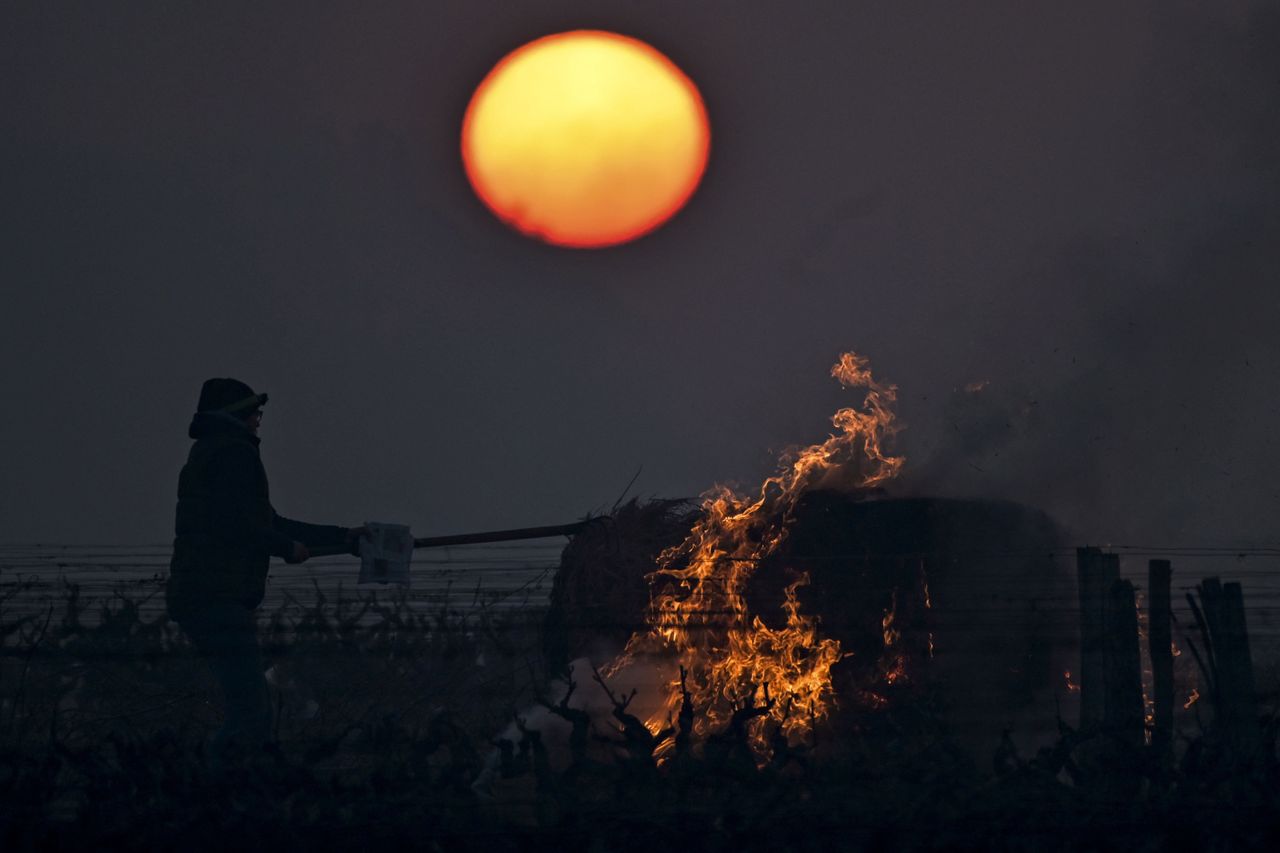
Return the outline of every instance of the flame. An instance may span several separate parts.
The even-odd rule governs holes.
[[[1142,687],[1146,743],[1150,744],[1155,723],[1154,676],[1149,650],[1149,614],[1143,604],[1143,597],[1140,591],[1135,594],[1135,603],[1137,607],[1142,667]],[[1183,710],[1190,709],[1201,697],[1198,688],[1198,672],[1190,662],[1181,661],[1183,654],[1175,639],[1170,637],[1170,653],[1175,670],[1176,682],[1190,685],[1190,690],[1183,706]]]
[[[922,599],[925,610],[932,610],[932,604],[924,558],[921,558],[919,564],[919,576],[921,585]],[[926,633],[927,641],[927,655],[931,660],[934,656],[935,650],[934,635],[931,630]]]
[[[892,592],[891,599],[891,606],[886,610],[881,623],[882,627],[884,645],[888,648],[895,646],[900,636],[900,631],[893,627],[896,616],[897,600],[897,589]]]
[[[841,355],[830,373],[842,386],[866,391],[861,408],[841,408],[830,419],[836,431],[820,443],[782,453],[776,473],[764,481],[756,494],[741,494],[718,484],[701,497],[702,516],[682,543],[659,554],[657,570],[650,574],[651,598],[646,615],[646,629],[633,635],[622,654],[605,671],[613,676],[640,658],[679,663],[687,668],[687,686],[700,716],[694,731],[700,738],[723,728],[733,713],[735,701],[766,686],[775,700],[768,713],[750,722],[749,737],[759,759],[768,757],[768,732],[779,727],[791,739],[805,736],[814,722],[826,719],[835,703],[830,670],[844,655],[837,640],[820,637],[818,618],[803,613],[797,591],[810,581],[804,573],[784,590],[783,627],[775,628],[747,610],[745,587],[760,561],[776,552],[785,539],[797,500],[810,489],[839,487],[867,489],[896,477],[905,459],[888,454],[886,444],[898,430],[893,409],[898,388],[874,381],[865,358],[851,352]],[[683,700],[678,681],[666,679],[662,704],[644,722],[656,735],[677,712]],[[660,759],[671,750],[673,742],[668,740],[656,751]],[[787,714],[785,707],[808,708],[809,714]],[[866,693],[867,702],[884,701],[878,695]],[[888,622],[885,626],[886,646],[890,645]]]
[[[1150,746],[1155,722],[1154,677],[1153,666],[1149,651],[1149,642],[1150,622],[1148,609],[1144,606],[1144,595],[1141,590],[1135,590],[1135,608],[1139,639],[1140,671],[1144,724],[1144,743]]]
[[[1068,692],[1076,692],[1080,690],[1080,686],[1072,682],[1072,672],[1068,669],[1064,671],[1064,678]]]
[[[1174,660],[1175,672],[1175,678],[1179,684],[1189,684],[1190,688],[1183,706],[1184,710],[1190,709],[1201,697],[1198,687],[1199,675],[1199,670],[1193,661],[1183,659],[1183,653],[1175,639],[1171,639],[1171,653]]]
[[[881,666],[884,672],[885,681],[891,685],[906,679],[906,657],[898,647],[902,632],[895,626],[898,602],[896,588],[891,593],[891,606],[886,610],[881,623],[884,648],[884,654]]]

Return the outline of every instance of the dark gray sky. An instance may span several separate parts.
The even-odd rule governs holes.
[[[1088,542],[1280,541],[1280,291],[1280,13],[1275,2],[988,3],[488,2],[455,3],[6,4],[0,28],[3,103],[0,350],[6,415],[0,421],[0,542],[163,542],[171,536],[173,494],[199,385],[209,375],[233,375],[271,393],[262,444],[278,510],[310,521],[406,521],[421,534],[561,522],[610,505],[640,464],[639,494],[694,495],[716,481],[758,482],[781,447],[820,439],[843,396],[826,371],[843,348],[868,354],[879,377],[900,384],[910,490],[1004,496],[1045,506]],[[496,60],[528,39],[575,27],[609,28],[647,40],[673,58],[703,90],[713,124],[709,172],[690,206],[660,231],[628,247],[586,253],[548,248],[504,230],[471,195],[456,152],[460,120],[470,92]]]

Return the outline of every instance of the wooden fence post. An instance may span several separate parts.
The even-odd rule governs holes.
[[[1223,595],[1220,580],[1215,577],[1203,579],[1199,587],[1201,612],[1206,629],[1204,633],[1205,657],[1208,669],[1210,696],[1214,712],[1215,723],[1224,731],[1233,727],[1231,708],[1223,700],[1223,686],[1220,665],[1225,656],[1219,645],[1227,640],[1223,632],[1221,612]],[[1232,694],[1229,689],[1225,695]]]
[[[1079,725],[1083,729],[1100,725],[1105,715],[1106,695],[1106,616],[1108,593],[1112,585],[1118,578],[1118,558],[1114,555],[1103,554],[1098,548],[1084,547],[1077,550],[1078,588],[1080,604],[1080,642],[1081,656],[1079,677],[1080,691],[1080,714]]]
[[[1174,686],[1171,623],[1171,563],[1166,560],[1150,560],[1149,565],[1148,623],[1149,654],[1152,664],[1154,713],[1151,746],[1160,767],[1167,768],[1172,765],[1173,753],[1172,745],[1174,702]]]
[[[1218,578],[1205,578],[1199,586],[1200,604],[1188,593],[1188,599],[1197,618],[1205,648],[1203,657],[1196,655],[1209,682],[1216,729],[1219,735],[1238,760],[1251,761],[1258,757],[1262,742],[1256,692],[1246,625],[1241,584],[1235,583],[1222,584]]]
[[[1134,585],[1126,580],[1115,580],[1109,590],[1105,620],[1106,640],[1104,726],[1115,738],[1136,751],[1144,746],[1144,708],[1143,704],[1139,637]]]
[[[1256,757],[1261,747],[1261,733],[1252,660],[1246,625],[1242,588],[1239,583],[1227,583],[1222,586],[1222,598],[1220,608],[1222,639],[1217,645],[1219,657],[1217,665],[1221,682],[1219,692],[1223,704],[1230,709],[1231,723],[1226,735],[1239,756],[1248,760]]]

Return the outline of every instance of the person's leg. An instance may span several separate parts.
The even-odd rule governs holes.
[[[232,750],[257,751],[270,740],[272,715],[271,701],[256,635],[256,624],[251,610],[232,604],[209,605],[196,617],[183,622],[182,626],[210,667],[223,692],[226,721],[210,743],[214,759],[223,759]]]

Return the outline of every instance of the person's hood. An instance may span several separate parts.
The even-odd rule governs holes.
[[[256,446],[261,442],[244,421],[234,416],[221,411],[198,411],[194,415],[188,429],[189,438],[199,439],[225,435],[241,438],[250,442]]]

